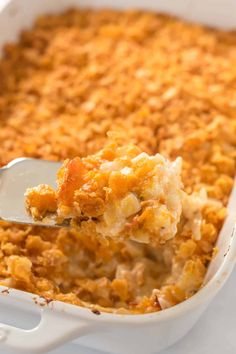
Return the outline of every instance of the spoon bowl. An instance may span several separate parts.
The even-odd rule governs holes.
[[[45,224],[45,221],[35,221],[27,212],[25,205],[24,195],[27,188],[30,188],[43,182],[52,186],[55,187],[56,174],[62,163],[50,161],[31,158],[17,158],[9,163],[9,164],[0,169],[0,219],[5,221],[38,226],[57,227],[67,225],[57,225],[55,220],[51,217]]]

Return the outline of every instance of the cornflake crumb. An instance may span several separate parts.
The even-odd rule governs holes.
[[[8,271],[13,278],[19,281],[22,281],[27,283],[30,281],[31,277],[31,273],[32,263],[27,257],[19,256],[10,256],[7,261],[8,267]]]

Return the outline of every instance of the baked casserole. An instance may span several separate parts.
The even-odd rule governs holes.
[[[93,232],[84,234],[75,229],[51,229],[21,226],[1,222],[0,284],[29,291],[50,299],[60,300],[81,306],[94,307],[104,311],[126,313],[144,313],[158,311],[177,304],[193,295],[201,287],[209,262],[216,251],[214,245],[226,214],[225,208],[232,186],[235,172],[236,142],[236,90],[236,38],[235,33],[222,32],[183,22],[171,17],[143,11],[112,11],[72,10],[63,14],[40,17],[33,29],[23,33],[18,44],[5,45],[4,55],[0,62],[0,161],[2,165],[17,157],[26,156],[59,161],[95,154],[107,145],[107,133],[118,134],[121,145],[134,144],[144,153],[152,155],[160,154],[172,162],[179,157],[183,158],[182,177],[184,189],[189,197],[185,212],[189,219],[194,219],[191,206],[201,206],[200,231],[196,234],[193,227],[186,227],[186,218],[180,218],[175,235],[163,244],[144,244],[129,240],[103,242]]]

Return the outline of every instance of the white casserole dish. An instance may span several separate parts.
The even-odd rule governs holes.
[[[103,313],[99,315],[93,314],[91,310],[56,301],[46,304],[44,299],[32,294],[17,290],[0,287],[0,312],[8,313],[9,310],[19,312],[22,320],[16,327],[4,323],[0,324],[0,341],[2,348],[10,348],[16,351],[27,353],[43,353],[67,341],[75,340],[82,345],[111,353],[128,354],[145,354],[157,352],[171,345],[185,335],[196,322],[231,273],[236,259],[236,232],[234,228],[236,217],[233,213],[236,209],[236,183],[230,199],[228,216],[217,242],[220,251],[215,259],[211,263],[205,281],[205,285],[198,293],[188,300],[172,308],[156,313],[140,315],[118,315]],[[71,6],[114,7],[139,7],[168,12],[182,17],[192,21],[198,21],[205,24],[225,28],[236,27],[236,0],[213,0],[196,2],[196,0],[145,0],[121,0],[114,3],[110,0],[50,0],[8,0],[2,8],[0,3],[0,49],[3,44],[9,41],[16,40],[19,33],[22,29],[31,26],[34,20],[39,14],[51,12],[59,12]]]

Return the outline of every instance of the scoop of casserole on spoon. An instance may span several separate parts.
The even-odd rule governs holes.
[[[0,219],[10,222],[29,224],[36,226],[57,227],[76,227],[81,232],[88,234],[95,234],[102,239],[112,238],[118,240],[130,239],[144,243],[163,244],[176,235],[178,224],[183,217],[196,239],[200,239],[201,221],[201,210],[208,201],[205,191],[189,195],[184,192],[181,180],[181,157],[172,162],[158,154],[150,156],[131,144],[120,147],[115,143],[111,143],[102,150],[96,154],[82,158],[77,157],[71,160],[66,160],[64,164],[28,158],[15,159],[6,166],[0,169]]]
[[[151,156],[143,152],[137,147],[131,144],[120,147],[115,143],[111,143],[96,154],[82,158],[77,157],[71,160],[66,160],[57,173],[57,190],[46,184],[42,184],[36,187],[27,189],[26,194],[26,208],[35,220],[48,223],[52,217],[56,225],[63,225],[67,224],[77,228],[85,234],[95,234],[99,237],[118,240],[131,239],[141,243],[163,244],[175,236],[182,212],[182,206],[185,198],[181,178],[181,157],[172,162],[158,154]]]

